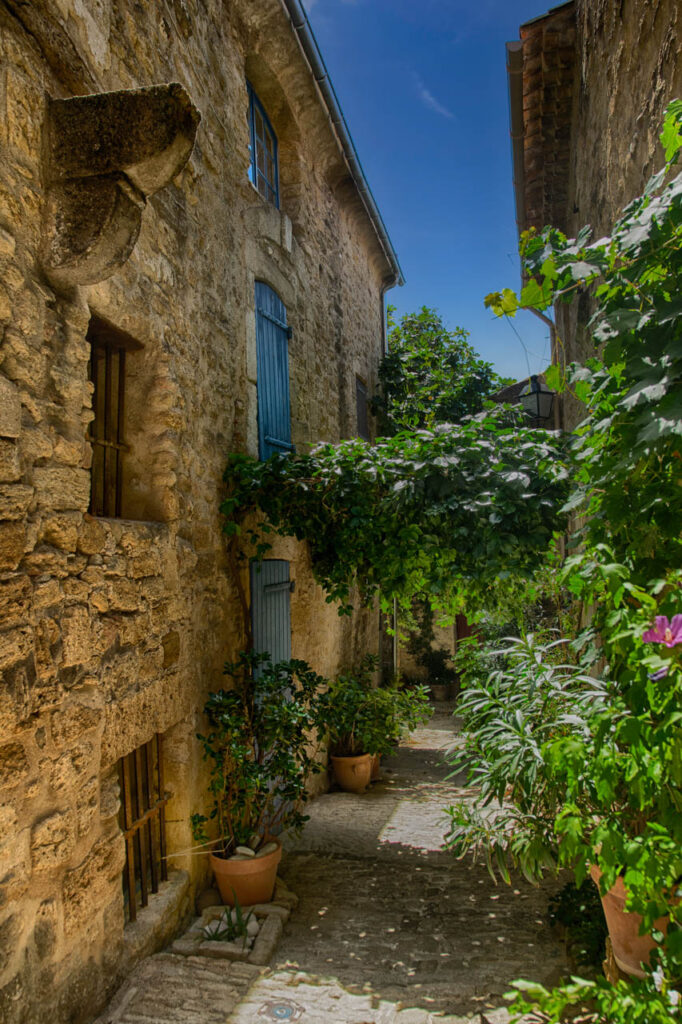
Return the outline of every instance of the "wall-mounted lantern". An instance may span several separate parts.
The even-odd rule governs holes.
[[[538,379],[537,375],[531,375],[526,386],[519,395],[519,400],[526,413],[536,426],[549,428],[552,415],[555,392],[549,390]]]

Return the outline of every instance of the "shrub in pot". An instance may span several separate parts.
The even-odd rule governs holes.
[[[299,830],[307,819],[302,810],[308,796],[307,784],[312,774],[323,769],[316,755],[323,728],[320,715],[320,701],[327,682],[302,661],[292,660],[271,665],[267,656],[241,652],[236,663],[226,664],[225,671],[234,685],[210,694],[204,710],[210,727],[206,733],[198,735],[210,768],[209,792],[213,801],[209,815],[192,814],[194,840],[211,845],[210,859],[223,900],[234,906],[236,898],[242,906],[270,900],[282,849],[277,834]],[[209,839],[208,830],[217,831],[217,838]]]
[[[337,782],[347,791],[362,793],[372,778],[373,758],[389,754],[395,748],[404,730],[411,729],[431,715],[428,696],[424,686],[408,689],[372,687],[372,679],[377,659],[373,656],[367,656],[355,672],[341,675],[331,684],[323,699],[325,720],[329,738],[331,758]]]

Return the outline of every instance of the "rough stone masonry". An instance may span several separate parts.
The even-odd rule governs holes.
[[[358,192],[284,7],[278,0],[157,0],[0,0],[0,1019],[6,1024],[81,1022],[92,1018],[136,959],[172,936],[191,912],[194,892],[206,880],[205,856],[190,856],[189,813],[203,808],[205,779],[195,736],[206,693],[222,683],[222,665],[244,642],[239,600],[226,557],[218,510],[227,455],[234,451],[257,452],[255,281],[265,281],[283,301],[292,333],[289,349],[292,439],[299,446],[356,434],[356,377],[372,390],[382,349],[383,291],[396,277]],[[124,928],[123,874],[126,854],[119,800],[119,765],[158,736],[162,738],[168,864],[172,870],[158,903]],[[377,645],[377,616],[368,612],[341,621],[314,584],[304,556],[294,541],[281,541],[272,556],[290,561],[297,588],[291,599],[293,653],[328,675]],[[117,408],[126,449],[111,443],[104,461],[125,450],[116,515],[93,515],[93,360],[96,347],[116,355],[126,391]],[[280,207],[264,201],[249,180],[248,80],[267,113],[279,144]]]

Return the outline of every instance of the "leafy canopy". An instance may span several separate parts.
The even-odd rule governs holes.
[[[559,509],[566,495],[567,474],[555,435],[522,426],[522,415],[499,407],[454,424],[441,424],[430,430],[405,431],[372,445],[359,439],[320,445],[310,455],[274,456],[263,463],[243,455],[232,455],[226,474],[231,489],[222,507],[226,532],[251,544],[257,556],[268,550],[264,535],[274,531],[309,542],[314,576],[327,593],[327,601],[341,601],[341,612],[349,611],[353,587],[364,601],[397,599],[406,609],[420,595],[435,608],[454,611],[465,587],[482,603],[500,575],[529,574],[564,521]],[[245,517],[258,510],[261,514],[254,527],[245,526]]]
[[[491,365],[480,358],[467,340],[469,333],[460,327],[447,331],[437,310],[423,306],[419,312],[404,314],[400,320],[394,319],[395,307],[388,306],[388,352],[381,362],[379,370],[380,393],[372,400],[372,410],[378,418],[380,433],[389,436],[407,429],[432,428],[440,422],[459,423],[465,416],[481,412],[486,398],[508,382],[495,373]]]

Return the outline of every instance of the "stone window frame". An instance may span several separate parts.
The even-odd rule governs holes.
[[[249,122],[250,150],[249,179],[262,198],[273,205],[276,209],[280,208],[278,150],[278,139],[271,122],[263,105],[250,82],[246,80],[249,102],[248,118]],[[263,166],[259,166],[259,155],[263,152]]]
[[[89,512],[95,517],[122,518],[123,490],[123,459],[130,450],[125,433],[126,354],[141,350],[143,346],[128,334],[93,312],[89,322],[86,338],[90,345],[89,377],[93,387],[93,417],[88,435],[93,451],[91,474],[91,494]]]
[[[168,880],[166,821],[166,807],[172,795],[165,791],[163,749],[163,736],[156,732],[153,737],[120,759],[117,765],[121,798],[119,823],[125,839],[126,859],[122,880],[124,899],[124,914],[127,924],[137,920],[139,884],[139,907],[148,907],[150,894],[158,893],[160,883]]]

